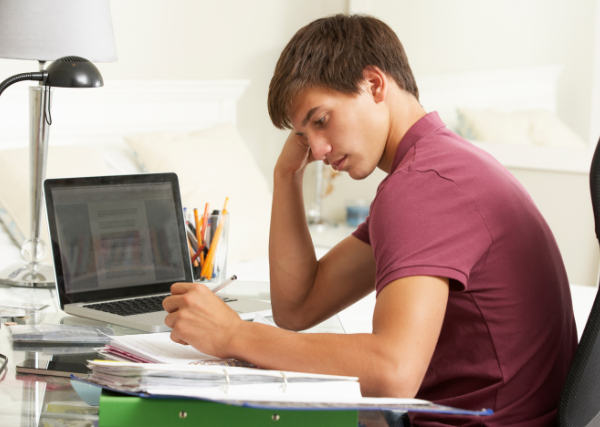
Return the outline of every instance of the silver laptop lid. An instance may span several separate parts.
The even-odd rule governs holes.
[[[131,297],[168,292],[173,283],[181,281],[191,282],[193,279],[183,219],[180,193],[177,176],[173,173],[56,179],[48,179],[44,181],[45,198],[52,252],[56,276],[57,291],[61,308],[66,304]]]

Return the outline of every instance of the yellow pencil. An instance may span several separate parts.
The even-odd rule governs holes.
[[[227,209],[228,198],[226,198],[220,221],[215,232],[215,234],[211,242],[210,248],[205,260],[204,261],[204,266],[201,272],[201,276],[208,280],[212,279],[212,271],[214,259],[216,251],[222,231],[225,218],[226,213],[227,215]]]
[[[194,212],[195,226],[196,236],[198,243],[199,248],[202,244],[202,237],[200,228],[200,224],[199,220],[198,211],[195,207],[193,211]]]

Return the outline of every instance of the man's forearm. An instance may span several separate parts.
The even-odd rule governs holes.
[[[419,387],[422,378],[416,378],[412,369],[407,365],[399,365],[397,361],[402,360],[401,355],[395,354],[385,342],[383,337],[372,334],[354,334],[350,335],[330,334],[296,333],[264,325],[245,321],[230,343],[231,357],[245,360],[265,369],[284,370],[336,375],[355,376],[359,377],[363,396],[384,397],[414,397]]]
[[[302,188],[303,171],[295,174],[280,170],[276,166],[274,176],[274,187],[270,234],[269,251],[271,291],[275,319],[281,322],[283,314],[290,314],[305,298],[314,282],[317,269],[317,262],[311,238],[308,229],[305,215]]]

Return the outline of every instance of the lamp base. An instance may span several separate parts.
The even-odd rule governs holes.
[[[55,286],[54,269],[52,265],[44,263],[37,264],[34,271],[32,264],[27,264],[23,262],[14,264],[6,268],[0,272],[0,285],[20,287],[41,288],[54,288]]]

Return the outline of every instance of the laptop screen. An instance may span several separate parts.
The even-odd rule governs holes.
[[[176,176],[172,174],[146,174],[115,177],[77,178],[45,181],[46,199],[57,284],[62,306],[67,303],[92,301],[164,292],[168,292],[171,284],[180,281],[191,281],[191,272]]]

